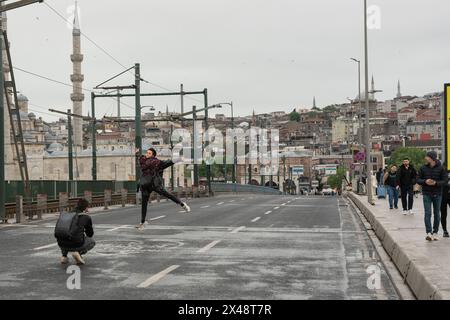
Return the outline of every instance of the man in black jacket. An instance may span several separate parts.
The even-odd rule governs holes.
[[[425,215],[424,219],[427,235],[425,239],[429,241],[438,240],[438,235],[440,220],[440,210],[442,195],[442,187],[448,183],[448,176],[446,171],[437,158],[436,152],[430,150],[425,157],[427,164],[422,166],[419,171],[417,183],[422,186],[423,199]],[[431,224],[431,215],[432,205],[433,207],[434,216],[433,227]]]
[[[415,168],[411,165],[408,158],[405,158],[402,165],[400,167],[397,175],[398,181],[398,185],[400,186],[403,211],[403,215],[409,214],[413,214],[412,210],[413,206],[414,193],[413,188],[416,183],[417,175]]]
[[[67,256],[69,252],[72,252],[72,256],[77,264],[86,264],[82,256],[92,249],[95,245],[95,241],[93,239],[94,232],[91,217],[87,214],[88,210],[89,202],[84,199],[80,199],[77,204],[75,210],[78,214],[78,232],[81,236],[80,241],[64,241],[57,239],[60,248],[62,253],[61,262],[63,264],[67,264],[68,260]]]
[[[162,176],[164,169],[174,165],[174,161],[170,160],[163,161],[156,158],[157,154],[155,148],[149,148],[144,156],[139,156],[140,150],[136,149],[136,156],[142,172],[142,176],[139,185],[139,187],[142,193],[141,222],[136,228],[143,231],[146,220],[147,208],[150,195],[153,191],[171,200],[182,207],[186,212],[190,212],[190,207],[172,194],[165,190]]]

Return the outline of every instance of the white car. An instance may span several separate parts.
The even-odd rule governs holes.
[[[325,195],[332,195],[333,191],[334,190],[330,188],[326,188],[322,190],[322,194]]]

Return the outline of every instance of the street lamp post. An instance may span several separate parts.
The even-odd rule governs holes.
[[[350,59],[358,63],[358,95],[359,105],[358,120],[358,124],[359,128],[358,133],[359,145],[361,149],[363,143],[362,140],[362,120],[361,122],[362,115],[361,117],[362,111],[361,91],[361,79],[360,60],[353,58]]]
[[[233,159],[232,178],[232,183],[236,183],[236,174],[237,160],[236,151],[237,147],[237,143],[234,139],[233,144]],[[233,130],[235,126],[234,119],[234,113],[233,102],[228,102],[230,103],[220,103],[217,105],[227,105],[231,107],[231,122],[232,128]],[[224,165],[226,169],[226,162]],[[226,171],[227,170],[223,171],[226,172]]]

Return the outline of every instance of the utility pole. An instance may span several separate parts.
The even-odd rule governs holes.
[[[97,181],[97,161],[96,132],[96,127],[95,106],[95,93],[91,92],[91,102],[92,122],[92,177],[93,181]]]
[[[67,110],[68,118],[68,156],[69,164],[68,162],[69,180],[69,196],[70,198],[72,192],[73,172],[73,150],[72,143],[73,145],[72,138],[72,121],[71,110],[69,109]]]
[[[5,141],[4,116],[5,112],[4,105],[4,89],[3,91],[4,84],[3,61],[3,37],[0,37],[0,222],[6,221],[6,215],[5,204],[6,200],[5,169]],[[0,34],[3,34],[2,29],[3,31],[3,19],[0,19]],[[0,4],[0,8],[3,6]]]
[[[135,67],[135,121],[136,119],[135,126],[135,146],[142,154],[142,145],[141,114],[140,91],[140,83],[141,79],[140,74],[140,64],[136,62]],[[141,172],[140,174],[140,169],[137,161],[135,165],[136,167],[136,182],[138,182],[140,178]]]
[[[194,175],[194,179],[193,183],[195,187],[199,187],[199,174],[198,165],[196,162],[197,159],[195,157],[195,147],[196,149],[195,143],[196,139],[195,138],[196,134],[198,134],[195,130],[195,124],[197,119],[196,106],[194,106],[192,107],[193,113],[193,135],[192,139],[193,143],[192,142],[191,156],[194,162],[193,165]]]
[[[174,167],[173,165],[169,168],[171,168],[171,179],[170,177],[171,190],[174,191]],[[170,140],[171,154],[173,153],[173,149],[174,147],[172,139],[173,131],[173,122],[171,125],[171,136]]]
[[[5,144],[4,111],[5,113],[4,104],[4,100],[5,96],[3,88],[4,88],[4,79],[3,56],[3,43],[4,39],[3,36],[0,36],[0,103],[0,221],[6,221],[6,216],[5,205],[6,199],[5,170]],[[2,18],[2,13],[11,10],[21,7],[39,2],[43,2],[43,0],[21,0],[13,3],[7,4],[2,4],[6,1],[0,1],[0,15]],[[3,35],[4,28],[3,24],[3,20],[1,17],[0,22],[0,34]]]
[[[121,116],[121,103],[120,90],[118,87],[117,92],[117,117],[120,118]]]
[[[208,140],[208,133],[207,133],[209,128],[208,119],[208,91],[205,87],[204,92],[204,98],[205,118],[205,130],[206,134],[205,136],[207,142]],[[208,193],[211,197],[212,193],[211,186],[211,167],[208,163],[206,166],[206,175],[207,181]],[[206,148],[206,141],[204,147],[205,146]]]
[[[367,0],[364,0],[364,40],[365,62],[365,95],[366,117],[365,119],[366,123],[366,171],[367,178],[366,185],[368,201],[370,204],[374,205],[374,201],[372,193],[372,179],[371,156],[371,150],[370,127],[370,116],[369,93],[369,86],[368,63],[368,41],[367,18]]]

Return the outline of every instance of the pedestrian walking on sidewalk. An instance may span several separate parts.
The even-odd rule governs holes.
[[[404,158],[403,163],[400,167],[398,171],[398,184],[400,188],[402,205],[403,209],[403,215],[409,214],[413,214],[412,208],[413,210],[414,190],[414,186],[416,183],[417,178],[417,174],[415,169],[410,163],[409,158]]]
[[[383,180],[384,174],[382,167],[381,169],[380,167],[376,174],[377,187],[378,186],[379,186],[383,184]]]
[[[398,200],[399,196],[398,187],[398,174],[397,167],[396,165],[392,165],[389,171],[385,173],[384,178],[383,176],[383,181],[387,189],[388,194],[389,208],[394,209],[392,208],[398,209]]]
[[[447,205],[449,205],[450,207],[450,193],[449,195],[450,189],[448,184],[443,187],[443,188],[441,204],[441,225],[443,229],[443,236],[445,237],[449,237],[449,234],[447,230]]]
[[[426,164],[421,167],[419,171],[417,180],[418,184],[422,186],[423,200],[425,214],[424,219],[426,231],[426,240],[431,241],[438,240],[438,235],[440,220],[440,211],[443,188],[448,182],[448,178],[447,173],[441,163],[437,158],[436,152],[431,151],[427,153],[425,158]],[[434,215],[433,226],[431,223],[432,207]]]

